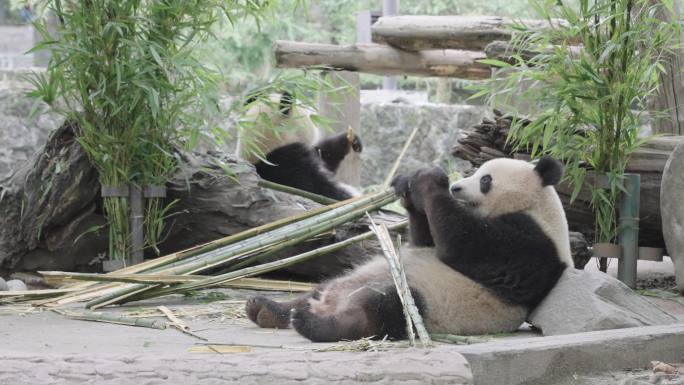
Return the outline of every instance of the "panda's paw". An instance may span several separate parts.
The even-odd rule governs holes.
[[[428,167],[417,170],[412,176],[409,182],[411,193],[416,201],[416,196],[425,197],[430,195],[433,193],[443,191],[448,191],[449,185],[448,175],[439,167]]]
[[[276,328],[283,329],[289,327],[289,309],[284,308],[282,305],[267,298],[262,296],[250,297],[246,302],[246,308],[245,308],[248,318],[262,328]]]
[[[392,179],[391,185],[394,189],[396,194],[400,197],[401,204],[409,211],[416,211],[411,199],[410,176],[399,174]]]

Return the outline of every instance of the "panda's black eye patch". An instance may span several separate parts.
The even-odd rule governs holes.
[[[491,190],[492,178],[490,174],[483,176],[480,179],[480,189],[483,194],[486,194]]]

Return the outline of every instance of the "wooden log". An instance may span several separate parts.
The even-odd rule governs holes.
[[[434,49],[447,49],[482,50],[491,42],[496,40],[507,41],[512,37],[512,26],[516,23],[521,23],[532,29],[540,29],[564,23],[558,19],[551,22],[544,20],[525,20],[515,21],[509,18],[490,16],[433,16],[417,15],[415,16],[401,16],[381,17],[372,27],[372,34],[373,42],[386,44],[408,51],[416,51]]]
[[[483,52],[455,50],[431,50],[416,52],[409,52],[378,44],[337,45],[283,41],[277,41],[274,46],[277,66],[283,68],[304,68],[318,66],[325,66],[337,70],[353,71],[384,75],[405,75],[447,77],[456,77],[466,79],[485,79],[490,77],[491,73],[489,66],[476,62],[486,57]]]
[[[517,55],[522,59],[526,61],[543,52],[540,51],[524,50],[516,51],[509,41],[493,41],[487,45],[484,49],[487,58],[499,60],[508,63],[515,64],[516,59],[512,56]],[[576,46],[571,46],[569,49],[572,56],[575,57],[579,55],[581,48]],[[552,47],[549,47],[547,52],[551,53]]]

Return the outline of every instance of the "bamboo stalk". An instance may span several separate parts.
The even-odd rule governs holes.
[[[104,282],[138,283],[147,284],[174,284],[201,281],[207,277],[199,275],[184,275],[180,276],[174,275],[140,274],[119,274],[115,275],[91,273],[81,273],[50,271],[38,272],[46,277],[50,277],[54,280],[60,279],[64,280],[67,279],[87,281]],[[225,287],[240,288],[247,288],[267,290],[304,291],[312,290],[313,285],[301,282],[247,278],[228,283]],[[75,289],[58,289],[56,290],[34,290],[35,293],[22,294],[26,292],[0,292],[0,297],[12,295],[5,295],[5,293],[11,293],[15,296],[28,295],[28,296],[41,295],[49,295],[53,292],[73,291]]]
[[[337,200],[296,188],[276,183],[266,180],[261,179],[258,183],[259,186],[270,189],[304,197],[321,204],[328,205],[333,204],[338,202]]]
[[[406,141],[400,153],[394,163],[383,184],[384,188],[389,188],[391,182],[396,172],[410,145],[413,141],[416,134],[418,130],[421,126],[417,124],[412,131],[410,135]]]
[[[174,267],[165,271],[165,273],[182,275],[199,273],[235,260],[239,253],[244,253],[306,235],[310,236],[316,234],[311,232],[311,227],[328,221],[343,223],[333,219],[341,217],[348,218],[342,214],[363,208],[367,212],[388,203],[387,201],[396,199],[392,190],[387,190],[382,192],[376,193],[357,200],[351,200],[342,206],[334,208],[319,215],[302,220],[227,246],[218,248],[203,254],[188,258],[183,264]],[[133,284],[108,295],[92,300],[86,304],[87,308],[96,308],[123,301],[133,296],[154,288],[138,284]]]
[[[94,312],[88,311],[83,311],[78,313],[58,311],[55,311],[69,318],[74,319],[119,324],[159,329],[164,329],[167,327],[167,323],[162,321],[143,318],[133,318],[120,315]]]
[[[422,318],[416,306],[409,287],[401,261],[392,243],[388,229],[384,224],[376,225],[369,215],[371,229],[375,234],[380,242],[384,254],[388,262],[393,280],[399,297],[402,303],[407,325],[407,332],[410,338],[413,336],[413,330],[412,323],[415,328],[423,347],[427,347],[432,346],[432,342],[423,322]],[[415,344],[414,340],[411,344]]]

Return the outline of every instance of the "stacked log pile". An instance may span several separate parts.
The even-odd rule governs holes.
[[[453,156],[469,161],[476,167],[489,160],[502,157],[513,157],[513,148],[507,141],[508,134],[513,118],[511,115],[505,115],[501,112],[495,109],[493,119],[485,117],[481,123],[473,126],[472,130],[467,131],[458,139],[457,144],[453,147],[451,152]],[[526,124],[527,120],[523,120],[523,124]]]

